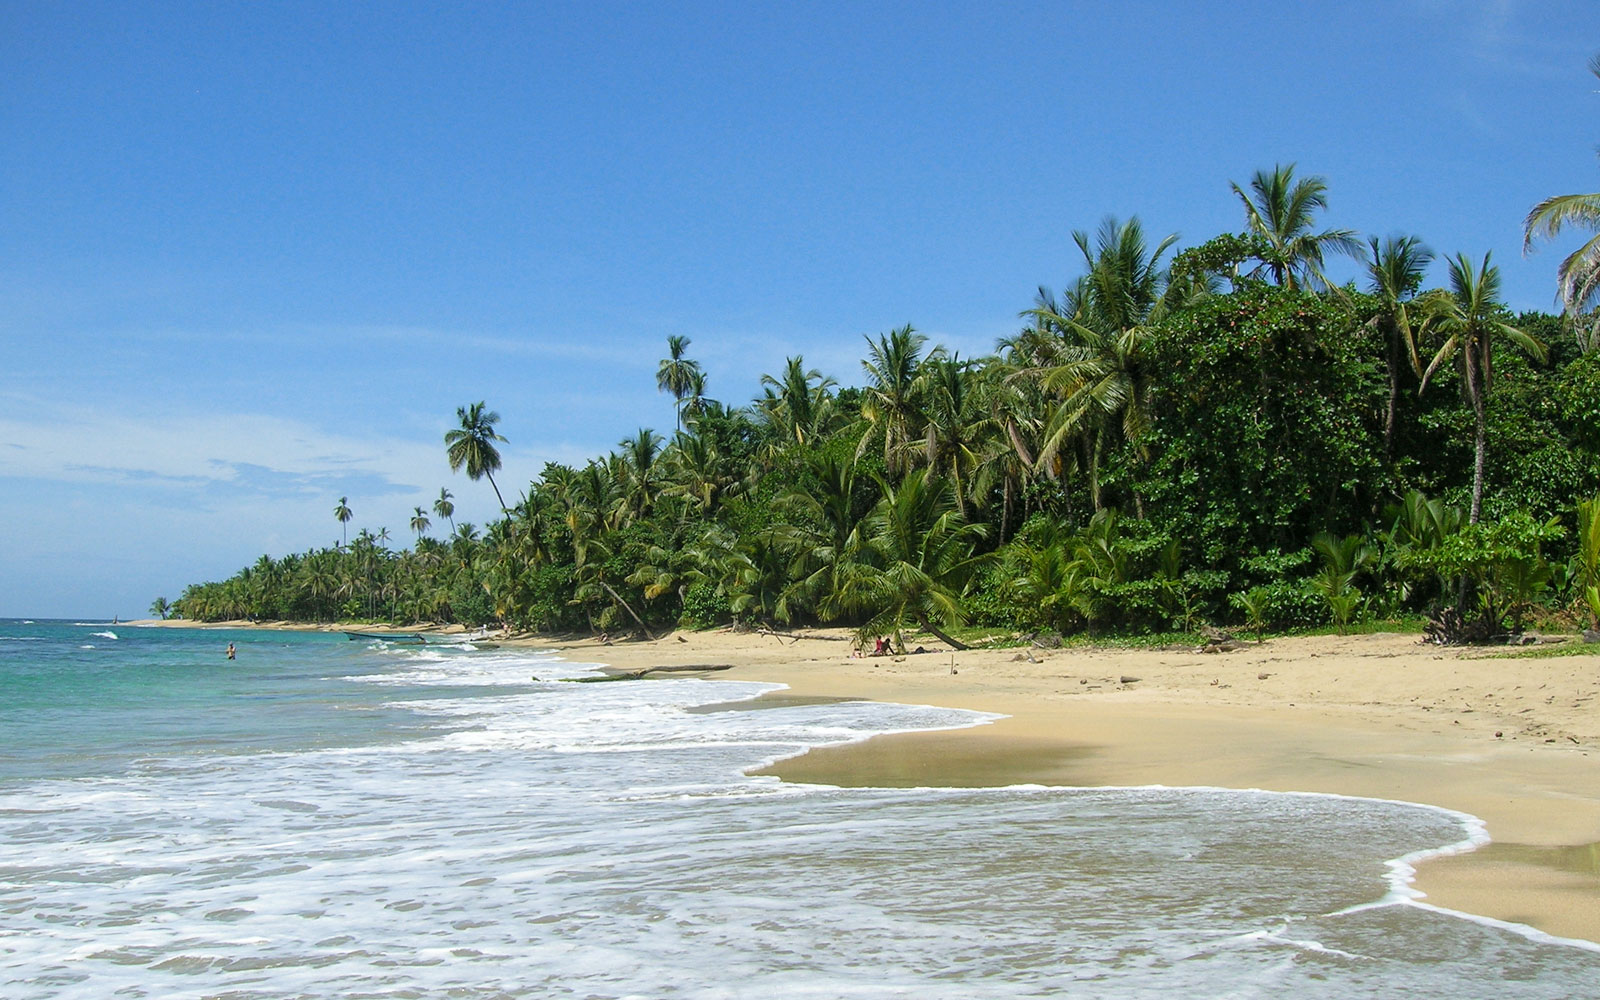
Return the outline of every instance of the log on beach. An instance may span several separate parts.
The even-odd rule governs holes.
[[[577,683],[589,683],[634,680],[641,679],[653,673],[694,673],[720,671],[732,669],[734,664],[691,664],[653,667],[640,670],[618,671],[610,671],[600,676],[563,679]]]

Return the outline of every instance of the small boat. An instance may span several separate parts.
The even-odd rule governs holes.
[[[426,638],[419,633],[388,633],[345,631],[344,633],[350,641],[373,640],[406,644],[427,644]]]

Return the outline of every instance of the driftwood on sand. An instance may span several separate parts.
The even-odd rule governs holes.
[[[1237,640],[1229,633],[1213,628],[1207,628],[1203,631],[1204,643],[1196,648],[1196,652],[1213,654],[1232,651],[1237,649],[1244,648],[1245,644]]]
[[[684,665],[656,666],[637,670],[617,671],[609,671],[599,676],[564,678],[564,680],[577,683],[588,683],[620,681],[641,679],[653,673],[691,673],[721,671],[732,669],[734,664],[688,664]]]
[[[780,640],[788,639],[792,645],[803,639],[826,641],[849,641],[847,637],[831,635],[817,635],[784,633],[768,628],[762,627],[755,630],[757,634],[771,636]]]

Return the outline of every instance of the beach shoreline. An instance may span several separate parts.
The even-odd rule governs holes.
[[[972,710],[1000,717],[967,729],[882,735],[862,742],[817,748],[757,772],[786,780],[850,786],[1009,785],[1213,787],[1323,793],[1418,803],[1472,815],[1483,822],[1492,842],[1478,851],[1433,858],[1419,865],[1413,885],[1434,906],[1531,926],[1554,936],[1600,942],[1600,655],[1506,659],[1500,650],[1424,646],[1414,634],[1287,637],[1213,654],[1187,649],[1108,648],[933,650],[907,656],[859,656],[848,631],[820,629],[781,634],[724,629],[618,642],[538,636],[499,640],[621,670],[718,668],[713,677],[783,684],[768,700],[871,700]],[[215,628],[284,628],[287,624],[233,622]]]
[[[1278,638],[1225,653],[1107,648],[946,650],[902,657],[856,657],[843,630],[812,630],[794,639],[745,632],[682,632],[649,642],[531,642],[572,659],[602,662],[617,670],[734,664],[714,677],[785,684],[781,699],[853,699],[935,705],[1004,716],[968,729],[883,735],[863,742],[817,748],[757,772],[795,781],[842,785],[931,785],[1196,786],[1322,793],[1419,803],[1469,814],[1483,821],[1493,842],[1487,849],[1427,860],[1412,883],[1430,905],[1531,926],[1551,935],[1600,943],[1600,700],[1600,656],[1503,660],[1482,649],[1444,649],[1420,644],[1415,634]]]

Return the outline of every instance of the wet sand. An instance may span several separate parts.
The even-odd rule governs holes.
[[[1210,656],[1190,650],[1033,650],[1029,661],[1020,650],[942,651],[897,658],[853,657],[844,632],[814,632],[799,641],[746,633],[683,633],[653,642],[557,644],[565,656],[630,669],[714,661],[741,665],[713,676],[784,683],[778,700],[856,698],[964,708],[1006,716],[988,725],[948,732],[887,735],[845,746],[818,748],[767,770],[787,780],[858,786],[1117,785],[1204,786],[1321,792],[1428,803],[1472,814],[1484,821],[1494,842],[1483,850],[1427,862],[1415,884],[1434,905],[1531,925],[1554,935],[1600,942],[1600,729],[1600,656],[1500,660],[1480,650],[1444,650],[1419,644],[1416,635],[1290,638]]]

